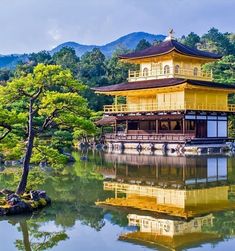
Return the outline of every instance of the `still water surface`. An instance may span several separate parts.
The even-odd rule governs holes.
[[[80,161],[80,153],[75,154],[77,160],[75,164],[67,167],[58,175],[53,175],[49,170],[43,180],[42,189],[45,189],[53,200],[53,204],[49,207],[32,215],[4,218],[0,218],[0,250],[8,251],[15,250],[75,250],[121,251],[142,250],[235,250],[235,158],[224,156],[173,157],[169,156],[119,155],[97,152],[89,152],[88,161]],[[0,189],[14,183],[15,178],[13,174],[0,174]]]

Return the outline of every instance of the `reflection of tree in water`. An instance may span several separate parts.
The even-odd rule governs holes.
[[[105,223],[104,216],[107,212],[101,208],[95,206],[95,202],[98,200],[102,201],[111,196],[111,192],[105,192],[103,189],[103,178],[101,174],[97,173],[97,165],[99,166],[100,157],[95,162],[96,155],[89,156],[88,161],[80,161],[80,155],[75,156],[78,161],[72,165],[56,172],[52,171],[47,173],[40,170],[31,171],[29,184],[33,184],[36,180],[36,188],[46,190],[48,194],[52,199],[52,205],[35,214],[31,217],[13,217],[7,218],[10,224],[17,225],[22,234],[23,238],[15,241],[16,247],[20,250],[32,251],[37,250],[47,250],[57,245],[68,238],[66,231],[70,228],[75,225],[76,221],[95,229],[97,231],[101,230]],[[15,173],[8,171],[4,173],[0,173],[0,189],[5,187],[14,188],[17,178]],[[114,224],[126,225],[126,215],[122,217],[122,213],[112,212],[109,220]],[[61,228],[57,231],[48,231],[42,226],[47,222],[51,222],[52,224]]]
[[[214,226],[203,229],[206,231],[214,232],[215,233],[219,233],[223,238],[228,239],[234,237],[235,229],[235,211],[224,211],[226,212],[222,212],[214,213],[214,218],[213,225]]]
[[[53,172],[49,173],[41,172],[40,176],[41,184],[37,181],[37,188],[40,189],[46,190],[49,195],[52,199],[52,205],[40,212],[40,220],[47,221],[54,221],[56,225],[63,227],[65,229],[74,225],[77,220],[81,221],[81,223],[89,226],[99,231],[104,225],[104,221],[103,219],[104,213],[102,209],[95,206],[96,200],[104,200],[106,196],[103,190],[102,176],[96,172],[96,167],[93,161],[80,161],[80,156],[76,155],[77,162],[72,166],[68,166],[58,172]],[[10,188],[14,187],[16,178],[15,173],[6,172],[8,173],[0,173],[0,189],[6,187]],[[37,172],[41,170],[37,170],[35,173],[31,171],[32,176],[29,180],[29,184],[37,178]]]
[[[18,250],[33,251],[47,250],[52,248],[58,245],[58,243],[67,239],[68,239],[68,236],[64,230],[62,231],[44,231],[41,227],[43,222],[39,219],[40,215],[39,213],[38,217],[34,218],[30,218],[30,216],[26,216],[12,217],[8,218],[8,223],[12,224],[13,225],[18,225],[18,230],[23,233],[22,234],[22,239],[18,239],[15,241],[15,245]]]
[[[97,167],[94,165],[93,156],[89,156],[89,161],[80,161],[80,155],[75,155],[76,161],[73,166],[67,167],[57,175],[48,176],[46,181],[43,186],[43,189],[45,189],[53,200],[52,206],[42,211],[44,215],[55,221],[56,224],[65,228],[68,227],[72,227],[78,219],[82,224],[87,225],[99,231],[104,225],[104,213],[103,209],[96,207],[94,203],[98,200],[105,200],[109,194],[103,191],[103,177],[96,172]]]
[[[51,177],[49,182],[47,182],[46,189],[49,193],[53,200],[52,206],[49,208],[47,208],[43,211],[45,215],[51,219],[55,220],[55,223],[64,227],[71,227],[75,224],[76,220],[82,221],[81,223],[89,226],[99,231],[103,227],[104,223],[103,218],[104,214],[102,209],[95,206],[95,202],[99,197],[101,201],[104,197],[103,190],[102,181],[98,180],[84,180],[78,177],[73,175],[69,177],[67,175],[62,177]]]

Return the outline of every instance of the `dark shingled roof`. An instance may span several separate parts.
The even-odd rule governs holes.
[[[101,125],[99,126],[106,125],[111,125],[115,123],[117,119],[116,118],[115,116],[106,116],[108,117],[104,117],[94,123],[97,125]]]
[[[111,92],[118,91],[133,90],[146,89],[153,88],[168,87],[182,84],[187,82],[187,83],[198,86],[202,86],[215,88],[228,89],[235,89],[235,85],[233,84],[225,84],[206,81],[196,80],[185,79],[175,78],[168,78],[164,79],[148,80],[142,81],[130,82],[126,82],[118,84],[100,87],[96,87],[91,89],[100,92]]]
[[[169,41],[164,41],[158,45],[154,45],[148,48],[144,49],[140,51],[130,53],[122,55],[119,56],[120,59],[131,59],[144,57],[148,57],[161,55],[166,54],[174,50],[182,54],[191,56],[195,57],[206,58],[215,59],[219,59],[223,56],[214,53],[203,51],[198,50],[185,45],[175,40],[167,40]]]

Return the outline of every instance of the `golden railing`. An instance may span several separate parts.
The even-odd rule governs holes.
[[[149,112],[160,111],[191,110],[212,111],[233,112],[235,112],[235,104],[219,105],[221,104],[198,104],[187,102],[183,103],[178,103],[150,104],[123,104],[105,105],[104,108],[104,113],[121,113],[142,112]]]
[[[194,69],[179,68],[177,71],[174,67],[170,67],[168,71],[167,72],[163,70],[157,69],[145,71],[129,71],[128,77],[128,81],[149,80],[154,79],[173,78],[186,78],[198,80],[205,80],[212,81],[213,78],[212,71],[207,71],[197,70],[196,73]]]

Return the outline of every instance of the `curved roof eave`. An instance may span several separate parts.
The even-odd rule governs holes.
[[[139,51],[121,55],[118,57],[121,59],[127,60],[131,60],[143,58],[147,58],[157,56],[165,55],[170,53],[173,51],[175,51],[181,54],[186,55],[192,57],[200,58],[209,60],[213,60],[220,59],[222,56],[211,52],[198,50],[198,49],[190,47],[181,43],[176,40],[168,40],[170,41],[165,41],[157,45],[154,45],[148,48]]]
[[[172,48],[172,49],[163,53],[155,54],[150,54],[145,56],[129,57],[125,57],[119,56],[119,59],[122,60],[132,60],[145,58],[149,58],[161,56],[169,54],[174,51],[175,51],[180,54],[187,56],[189,56],[195,58],[199,58],[205,60],[218,60],[222,58],[222,56],[214,57],[215,58],[203,56],[191,55],[184,53],[175,48]]]
[[[174,78],[170,78],[168,79],[148,80],[132,82],[126,82],[114,85],[99,87],[91,88],[97,93],[101,93],[105,94],[123,91],[128,91],[145,89],[170,87],[186,83],[191,84],[195,86],[199,86],[207,88],[213,88],[230,91],[233,93],[235,92],[235,85],[231,84],[224,84],[206,81],[197,80],[185,79]]]

